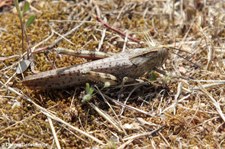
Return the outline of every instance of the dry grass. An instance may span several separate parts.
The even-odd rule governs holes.
[[[63,47],[78,50],[82,49],[93,50],[98,50],[106,52],[118,52],[123,49],[125,40],[127,49],[148,46],[144,44],[146,32],[157,45],[171,45],[171,54],[164,67],[167,75],[158,75],[157,80],[153,81],[151,85],[141,84],[134,86],[126,86],[122,89],[118,88],[100,89],[96,87],[95,94],[91,102],[82,105],[81,99],[83,95],[84,86],[67,89],[42,92],[32,90],[21,84],[23,76],[14,74],[18,63],[23,58],[19,55],[27,51],[21,49],[21,31],[18,19],[11,10],[0,14],[0,61],[0,77],[0,143],[2,148],[10,144],[12,148],[20,145],[24,148],[28,147],[47,148],[51,147],[64,148],[74,147],[79,148],[178,148],[225,148],[225,84],[225,58],[224,43],[225,32],[224,28],[225,20],[225,3],[221,0],[211,0],[205,1],[195,0],[191,1],[153,0],[125,0],[120,2],[116,0],[100,1],[79,0],[75,3],[64,1],[33,1],[31,13],[37,16],[35,23],[28,29],[28,36],[31,42],[31,47],[34,51],[35,70],[44,71],[60,67],[83,63],[88,60],[70,56],[58,56],[52,51],[53,47]],[[100,16],[109,26],[103,24],[96,20],[95,16]],[[110,27],[124,31],[124,36],[108,28]],[[33,73],[29,70],[22,75],[26,76]],[[134,39],[138,39],[144,43],[136,43]],[[181,49],[175,51],[173,48]],[[43,48],[47,46],[49,49]]]

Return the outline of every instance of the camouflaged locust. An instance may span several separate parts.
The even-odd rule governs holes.
[[[146,72],[150,71],[157,67],[162,66],[168,56],[168,49],[164,48],[156,49],[158,48],[136,48],[138,49],[129,50],[101,59],[93,61],[78,65],[71,66],[69,67],[56,69],[35,74],[27,77],[26,76],[22,83],[31,88],[42,89],[47,89],[54,88],[56,89],[68,87],[81,85],[90,82],[103,83],[108,82],[113,85],[118,84],[122,82],[124,78],[135,79],[141,76]],[[92,56],[94,55],[92,52]]]

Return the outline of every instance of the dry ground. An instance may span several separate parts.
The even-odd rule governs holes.
[[[29,46],[34,50],[33,54],[36,71],[44,71],[60,67],[87,62],[86,59],[63,55],[59,56],[53,51],[53,47],[64,47],[76,50],[82,49],[118,52],[122,50],[125,44],[127,50],[137,47],[146,47],[146,35],[157,45],[171,46],[171,54],[163,68],[167,75],[162,75],[155,72],[144,76],[144,80],[151,84],[126,87],[121,91],[115,88],[96,90],[92,100],[87,103],[82,103],[81,99],[84,94],[84,86],[67,89],[47,91],[32,90],[20,83],[24,77],[33,73],[30,68],[21,75],[15,73],[18,63],[23,58],[19,55],[27,51],[28,43],[23,50],[21,44],[22,40],[19,20],[12,7],[2,10],[0,17],[0,70],[1,82],[0,95],[0,143],[2,148],[9,146],[27,148],[53,148],[57,147],[68,148],[72,147],[81,148],[181,148],[225,148],[225,86],[225,52],[224,48],[225,34],[225,4],[223,0],[197,0],[191,1],[173,0],[109,0],[105,1],[97,0],[84,0],[62,1],[31,1],[32,9],[25,15],[36,14],[36,21],[26,30],[30,42]],[[117,31],[113,31],[110,27],[120,30],[132,39],[127,39]],[[57,43],[56,40],[75,28],[73,32]],[[110,26],[105,25],[97,20],[97,15]],[[135,38],[142,42],[131,41]]]

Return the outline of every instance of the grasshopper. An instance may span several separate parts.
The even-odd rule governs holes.
[[[113,85],[120,83],[125,79],[123,78],[128,78],[128,80],[134,80],[141,76],[145,73],[154,69],[160,66],[164,63],[168,56],[169,52],[167,48],[153,48],[150,47],[146,48],[139,48],[127,51],[122,52],[114,55],[108,54],[100,53],[104,58],[78,65],[71,66],[38,73],[33,75],[28,76],[21,82],[30,88],[41,89],[53,89],[51,88],[58,89],[68,87],[76,86],[84,84],[88,82],[104,83],[107,82]],[[93,52],[91,55],[95,55]]]

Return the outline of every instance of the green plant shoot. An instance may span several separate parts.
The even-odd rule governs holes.
[[[86,83],[85,92],[87,93],[83,96],[82,100],[82,104],[83,103],[89,102],[92,98],[94,90],[93,87],[91,87],[89,83]]]

